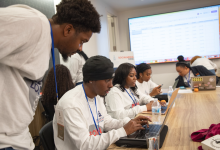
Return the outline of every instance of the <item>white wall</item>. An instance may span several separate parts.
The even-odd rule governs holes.
[[[101,32],[98,34],[94,34],[90,41],[84,45],[83,50],[90,56],[98,55],[102,55],[108,57],[109,57],[109,53],[110,49],[109,44],[108,27],[108,20],[107,16],[109,13],[113,15],[117,16],[117,12],[109,6],[104,2],[101,0],[91,0],[92,3],[97,10],[100,15],[102,15],[101,20]]]
[[[102,55],[108,57],[109,57],[109,53],[110,49],[109,46],[108,25],[108,21],[107,16],[109,13],[113,15],[117,16],[117,11],[116,11],[109,6],[104,2],[101,0],[90,0],[100,15],[102,15],[102,17],[100,17],[101,25],[101,32],[99,33],[94,33],[91,38],[89,42],[84,44],[83,46],[83,50],[89,57],[97,55]],[[54,6],[55,5],[59,4],[61,0],[55,0],[54,2]],[[60,63],[63,64],[64,64],[63,59],[62,61],[62,56],[60,56]],[[68,63],[69,62],[65,63],[68,67]],[[56,10],[56,7],[55,8]]]
[[[100,15],[102,15],[101,19],[100,17],[101,23],[101,31],[99,34],[95,33],[91,38],[89,42],[83,45],[83,49],[85,52],[89,57],[97,55],[102,55],[108,57],[109,57],[109,50],[110,52],[109,44],[108,27],[108,21],[107,16],[109,12],[111,14],[117,16],[117,11],[116,11],[109,6],[104,2],[100,0],[91,0],[92,3]]]
[[[198,7],[202,7],[207,6],[220,4],[220,0],[188,0],[190,1],[181,2],[153,7],[137,9],[121,12],[118,13],[119,27],[120,46],[120,50],[126,51],[130,50],[129,34],[128,23],[128,18],[136,17],[155,14],[182,10],[186,9],[190,9]],[[153,81],[159,84],[164,84],[163,88],[167,88],[169,85],[173,85],[174,81],[174,80],[178,75],[175,69],[175,63],[168,63],[166,64],[153,64],[151,65],[153,73],[152,77]],[[218,71],[220,74],[220,59],[212,61],[217,64],[219,68]]]

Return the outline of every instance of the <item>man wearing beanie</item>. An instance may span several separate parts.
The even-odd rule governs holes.
[[[132,120],[128,118],[117,120],[112,118],[107,114],[106,109],[104,105],[103,98],[108,92],[112,86],[112,80],[114,73],[113,67],[113,63],[107,58],[102,56],[95,56],[88,59],[83,68],[83,84],[67,92],[59,101],[56,107],[56,114],[54,117],[53,121],[54,139],[57,150],[100,150],[107,149],[112,143],[116,142],[120,138],[128,135],[138,130],[143,129],[142,124],[148,124],[149,118],[144,116],[140,116]],[[61,127],[59,120],[62,120]]]

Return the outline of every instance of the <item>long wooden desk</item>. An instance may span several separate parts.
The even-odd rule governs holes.
[[[167,124],[169,129],[162,147],[161,150],[197,150],[201,143],[192,141],[190,136],[192,132],[202,129],[208,129],[211,124],[216,124],[220,123],[220,88],[218,88],[214,91],[201,91],[188,94],[178,94],[177,98],[173,107],[170,113],[166,124]],[[131,150],[140,150],[140,148],[123,148],[117,147],[114,143],[107,149],[110,150],[126,149]]]

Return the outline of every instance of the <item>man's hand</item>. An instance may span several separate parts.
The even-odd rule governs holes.
[[[151,97],[159,94],[163,92],[161,92],[161,87],[159,87],[162,85],[159,85],[159,86],[154,88],[150,94]]]
[[[138,130],[145,129],[141,126],[147,124],[148,128],[149,126],[149,125],[148,121],[152,122],[151,121],[147,116],[139,116],[137,117],[136,118],[131,120],[125,125],[124,126],[125,132],[126,130],[127,135],[129,135]]]

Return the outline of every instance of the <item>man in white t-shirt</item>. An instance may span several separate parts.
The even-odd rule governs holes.
[[[88,56],[82,51],[75,53],[71,58],[70,58],[68,63],[66,64],[64,64],[70,71],[73,83],[76,85],[79,85],[83,83],[83,77],[82,70],[83,66],[88,58]]]
[[[78,50],[82,51],[82,44],[88,41],[94,32],[95,33],[100,32],[100,16],[91,3],[87,0],[63,0],[57,7],[57,13],[49,21],[46,16],[37,10],[25,5],[14,5],[4,8],[0,8],[0,91],[0,149],[10,149],[29,150],[34,149],[34,145],[28,126],[32,121],[38,102],[38,97],[42,84],[42,79],[49,66],[49,62],[52,44],[51,29],[52,28],[54,43],[54,47],[57,48],[65,60]]]
[[[78,86],[64,94],[64,95],[59,101],[56,106],[56,112],[53,121],[54,139],[57,150],[100,150],[107,149],[112,143],[116,142],[120,138],[128,135],[138,130],[143,129],[142,124],[148,124],[149,118],[145,116],[140,116],[134,119],[130,120],[128,117],[120,120],[115,119],[111,118],[111,116],[107,114],[106,109],[104,105],[103,97],[107,94],[112,86],[112,80],[114,72],[113,64],[108,58],[101,56],[95,56],[88,59],[83,68],[83,84]],[[61,126],[59,121],[61,117],[62,119],[63,127]],[[60,127],[65,129],[60,131]]]

